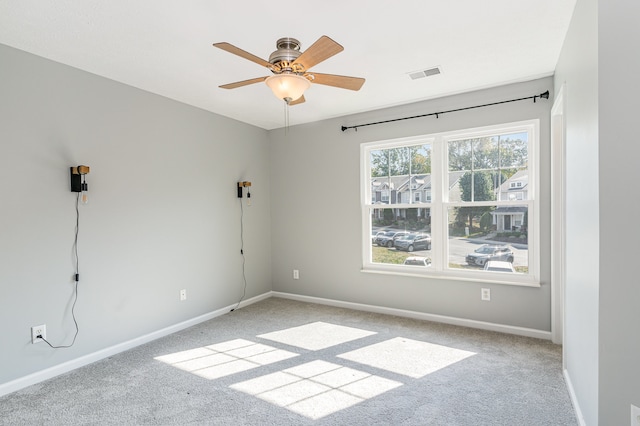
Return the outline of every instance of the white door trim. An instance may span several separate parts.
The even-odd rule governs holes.
[[[565,105],[565,84],[563,84],[556,95],[551,111],[551,252],[551,326],[552,342],[562,344],[564,340],[564,311],[565,269],[565,235],[566,231],[565,218],[566,199],[565,194],[566,183],[565,172],[565,143],[566,137],[564,109]]]

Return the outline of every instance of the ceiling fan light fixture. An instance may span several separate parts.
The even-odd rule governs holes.
[[[294,74],[279,74],[268,77],[265,82],[273,92],[276,97],[288,103],[289,102],[299,99],[310,86],[310,82],[304,77]]]

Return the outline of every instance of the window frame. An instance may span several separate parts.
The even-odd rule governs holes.
[[[361,200],[363,240],[362,251],[362,271],[366,272],[479,282],[535,287],[540,287],[540,195],[539,191],[540,119],[529,120],[409,137],[365,142],[360,145],[361,167]],[[448,209],[465,205],[507,206],[509,205],[528,206],[528,272],[513,274],[452,268],[448,266],[449,250]],[[523,200],[499,200],[476,202],[449,202],[448,197],[448,142],[457,140],[510,134],[521,132],[528,132],[527,172],[528,176],[527,197]],[[432,246],[430,267],[418,270],[401,265],[377,263],[372,262],[371,232],[372,228],[371,215],[375,208],[407,209],[412,208],[430,209]],[[414,145],[430,145],[431,154],[431,196],[429,201],[424,200],[419,203],[404,203],[375,205],[371,203],[371,151],[409,146]],[[437,241],[443,242],[438,246]]]

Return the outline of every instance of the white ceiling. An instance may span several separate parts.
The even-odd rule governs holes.
[[[249,0],[109,0],[0,0],[0,43],[10,46],[266,129],[284,126],[284,106],[263,82],[227,91],[217,85],[268,75],[270,71],[254,63],[213,47],[211,43],[226,41],[267,61],[279,37],[294,37],[302,43],[302,51],[325,34],[344,46],[344,51],[312,68],[317,72],[363,77],[367,80],[359,92],[314,84],[305,94],[306,103],[290,107],[290,125],[309,122],[457,93],[552,75],[576,0],[337,0],[285,2]],[[439,66],[443,74],[416,80],[410,79],[407,73]]]

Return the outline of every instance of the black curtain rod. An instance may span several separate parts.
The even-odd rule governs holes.
[[[436,118],[443,114],[485,107],[507,103],[520,101],[529,99],[533,99],[534,103],[536,102],[537,98],[546,99],[550,98],[548,89],[547,91],[538,95],[503,101],[468,107],[444,111],[413,116],[387,120],[351,126],[342,126],[341,129],[343,132],[349,129],[354,129],[357,131],[358,128],[368,126],[393,122],[430,116],[436,116]]]

